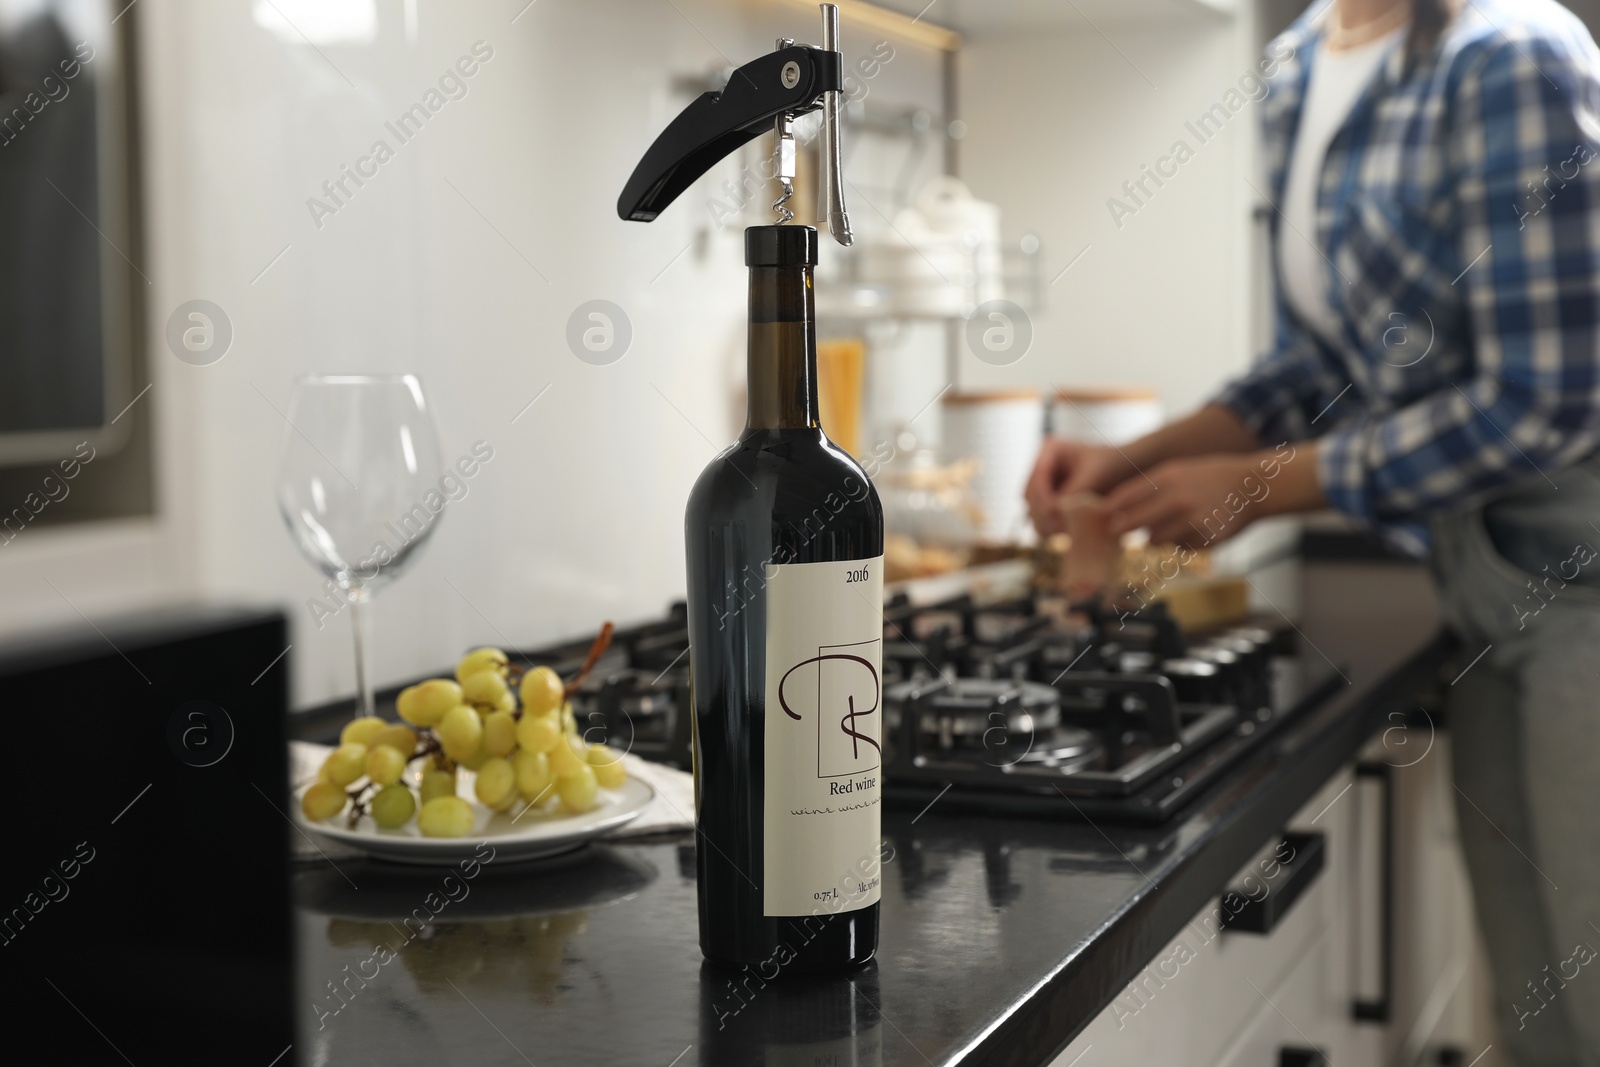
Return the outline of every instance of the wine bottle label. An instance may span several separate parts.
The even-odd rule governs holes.
[[[770,916],[820,915],[862,909],[880,900],[882,661],[882,555],[873,559],[769,566],[767,576],[763,914]]]

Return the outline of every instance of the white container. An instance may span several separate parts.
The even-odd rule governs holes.
[[[1155,391],[1144,387],[1085,387],[1058,390],[1050,411],[1050,432],[1055,436],[1099,443],[1126,444],[1158,428],[1164,422],[1164,410]]]
[[[949,462],[972,458],[980,464],[971,484],[972,499],[982,513],[977,529],[982,542],[1026,545],[1035,539],[1022,495],[1042,441],[1044,416],[1041,395],[1031,389],[949,394],[942,403],[944,451]]]
[[[975,199],[966,185],[958,179],[950,176],[937,176],[925,183],[917,195],[915,208],[931,231],[957,237],[964,252],[969,256],[973,276],[970,280],[975,304],[1004,297],[1000,210],[997,205]]]
[[[919,191],[914,205],[899,212],[888,230],[860,249],[860,278],[864,283],[888,287],[892,292],[891,309],[894,314],[910,317],[964,318],[979,304],[1004,297],[1000,210],[996,205],[975,199],[960,179],[942,176],[929,180]]]
[[[886,287],[890,293],[890,308],[895,314],[916,317],[956,317],[968,312],[971,296],[969,259],[959,235],[931,231],[920,214],[910,209],[898,213],[892,228],[860,251],[860,279],[865,284]]]

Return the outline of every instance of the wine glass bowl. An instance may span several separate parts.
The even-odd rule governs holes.
[[[372,703],[365,664],[361,606],[374,591],[396,579],[412,561],[443,515],[445,499],[439,488],[443,469],[433,421],[419,380],[413,375],[305,375],[297,379],[284,430],[277,497],[281,516],[300,551],[336,585],[351,609],[356,638],[356,665],[361,714],[371,714]]]

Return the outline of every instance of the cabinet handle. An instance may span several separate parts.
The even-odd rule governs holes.
[[[1320,1050],[1316,1049],[1286,1047],[1279,1050],[1278,1067],[1328,1067],[1328,1062],[1325,1056]]]
[[[1377,781],[1382,786],[1381,837],[1379,846],[1380,910],[1379,952],[1380,990],[1376,998],[1355,997],[1352,1006],[1355,1021],[1385,1024],[1390,1021],[1392,1010],[1395,948],[1394,943],[1395,881],[1395,812],[1394,767],[1384,763],[1363,762],[1356,765],[1355,774],[1358,779],[1365,778]]]
[[[1292,858],[1283,864],[1279,878],[1262,897],[1253,898],[1243,889],[1230,889],[1223,897],[1223,929],[1236,932],[1268,935],[1323,870],[1325,858],[1325,839],[1321,833],[1285,833],[1282,840],[1292,851]]]

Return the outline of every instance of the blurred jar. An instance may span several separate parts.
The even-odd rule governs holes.
[[[931,451],[923,448],[905,457],[893,470],[882,471],[874,480],[884,509],[886,540],[886,578],[891,581],[947,573],[966,566],[982,515],[972,496],[971,487],[978,465],[974,459],[941,465]]]
[[[862,409],[866,350],[866,341],[859,337],[820,338],[816,344],[819,411],[823,430],[831,440],[853,456],[861,456]]]
[[[978,465],[971,460],[948,464],[938,464],[931,452],[923,451],[912,456],[908,465],[897,471],[881,473],[875,480],[884,507],[886,532],[913,538],[918,544],[958,549],[969,548],[977,536],[980,513],[972,497],[971,484]]]
[[[1127,387],[1090,387],[1057,389],[1050,411],[1050,432],[1054,436],[1123,445],[1157,428],[1164,422],[1164,412],[1156,391],[1150,387],[1131,386]]]
[[[944,453],[948,461],[973,460],[978,464],[972,482],[972,498],[982,517],[977,527],[980,541],[997,544],[1031,544],[1035,538],[1022,495],[1042,442],[1044,419],[1040,394],[1032,389],[955,393],[945,396],[942,409]]]

